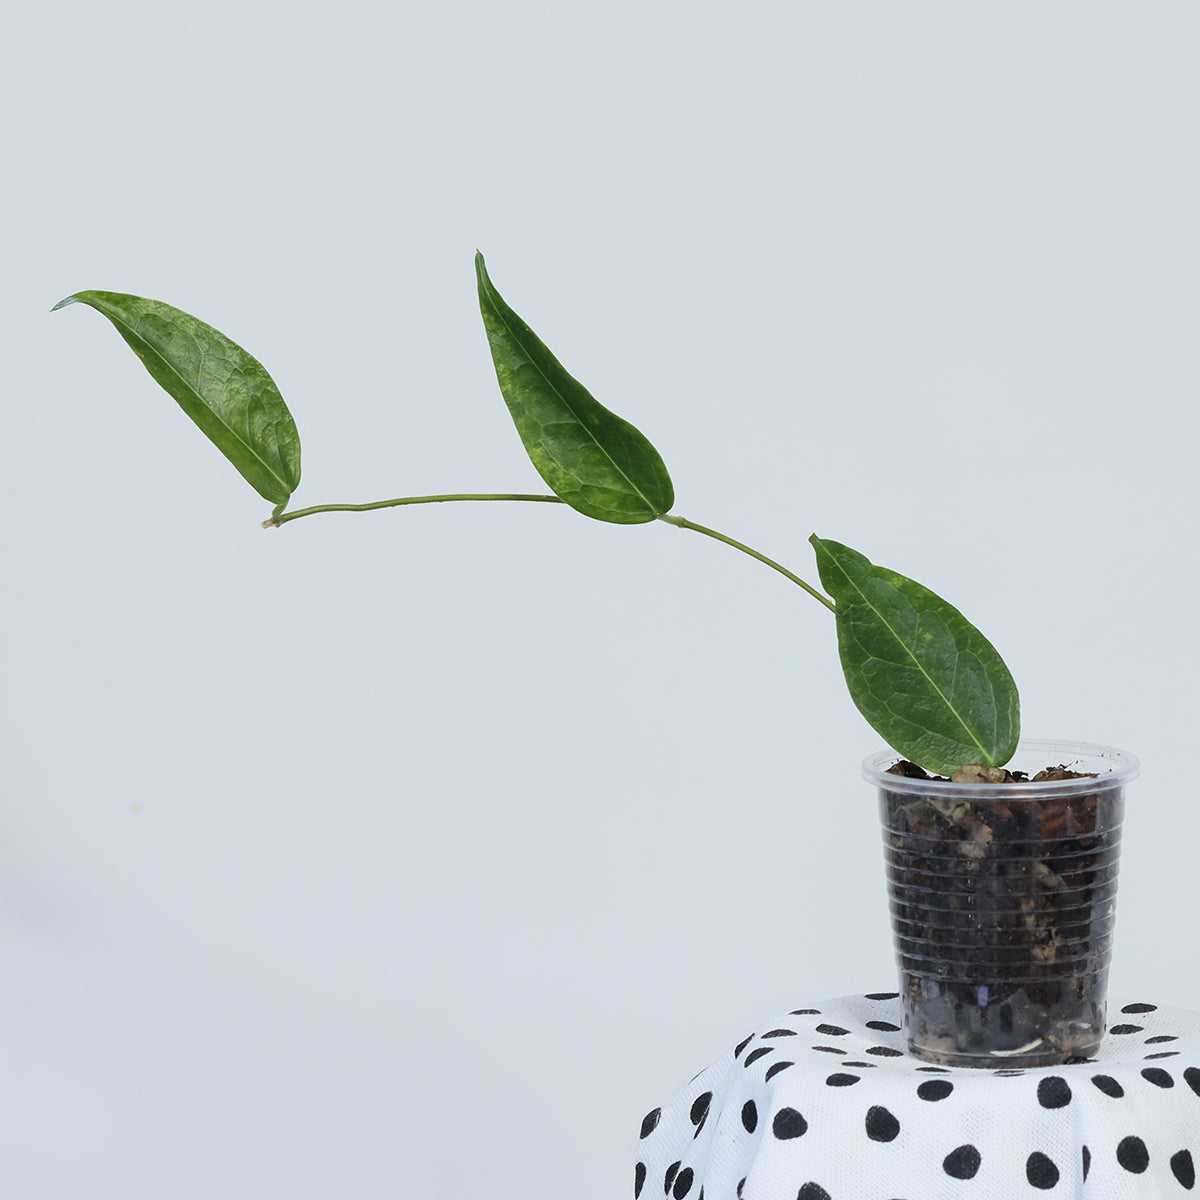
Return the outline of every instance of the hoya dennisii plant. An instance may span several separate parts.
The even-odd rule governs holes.
[[[64,299],[55,308],[82,302],[106,316],[155,379],[274,510],[263,527],[277,527],[316,513],[459,501],[560,502],[593,519],[629,526],[657,520],[719,540],[780,572],[835,615],[841,663],[853,702],[881,737],[903,757],[934,773],[951,774],[968,764],[1000,768],[1015,753],[1019,730],[1019,696],[1010,672],[993,646],[958,610],[915,581],[872,563],[855,549],[812,535],[822,592],[774,560],[734,538],[673,513],[674,489],[661,455],[635,427],[599,403],[563,366],[496,290],[478,253],[476,263],[479,302],[499,386],[527,453],[552,494],[454,494],[404,497],[361,504],[326,504],[287,511],[301,476],[299,438],[295,422],[270,375],[254,357],[213,327],[166,303],[121,293],[87,290]]]

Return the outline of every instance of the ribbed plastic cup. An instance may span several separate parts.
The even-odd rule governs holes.
[[[1028,740],[1021,743],[1008,769],[1034,774],[1058,765],[1091,778],[999,784],[923,780],[887,772],[899,757],[891,750],[872,756],[863,765],[863,776],[878,788],[888,886],[907,1038],[911,1052],[929,1062],[952,1066],[1038,1067],[1090,1057],[1099,1046],[1105,1027],[1107,979],[1111,954],[1125,784],[1138,774],[1138,759],[1119,750],[1085,744]]]

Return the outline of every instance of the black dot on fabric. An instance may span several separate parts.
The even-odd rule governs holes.
[[[1146,1003],[1132,1003],[1122,1007],[1121,1012],[1128,1014],[1138,1014],[1152,1012],[1157,1010],[1157,1005]]]
[[[690,1190],[694,1180],[694,1174],[692,1168],[684,1168],[676,1177],[672,1191],[674,1200],[682,1200]]]
[[[765,1073],[765,1080],[769,1081],[773,1076],[794,1065],[792,1061],[781,1061],[774,1063]]]
[[[993,1075],[997,1077],[1019,1077],[1025,1074],[1025,1070],[1015,1069],[1004,1069],[993,1072]]]
[[[780,1028],[774,1029],[763,1034],[762,1037],[767,1038],[775,1038],[789,1036],[796,1036],[796,1032],[789,1029]]]
[[[1086,1144],[1082,1146],[1082,1177],[1085,1182],[1090,1171],[1091,1159],[1091,1152]]]
[[[661,1108],[655,1108],[645,1115],[642,1122],[640,1132],[640,1138],[644,1139],[652,1133],[658,1125],[661,1117]]]
[[[793,1139],[801,1136],[807,1131],[808,1125],[803,1116],[794,1108],[784,1107],[777,1112],[772,1123],[772,1130],[775,1137],[781,1140]]]
[[[1131,1173],[1139,1174],[1145,1171],[1149,1164],[1149,1155],[1145,1144],[1141,1138],[1134,1136],[1127,1136],[1121,1140],[1117,1147],[1116,1155],[1119,1165]]]
[[[1029,1155],[1026,1164],[1026,1174],[1028,1182],[1035,1188],[1046,1190],[1054,1188],[1059,1181],[1060,1174],[1058,1169],[1050,1158],[1041,1152],[1034,1152]]]
[[[1133,1024],[1121,1024],[1110,1027],[1109,1033],[1115,1035],[1127,1035],[1142,1032],[1145,1027]]]
[[[877,1001],[895,999],[899,998],[899,992],[891,992],[887,993],[873,993],[865,994],[864,998]]]
[[[829,1193],[823,1188],[817,1184],[812,1182],[807,1182],[800,1187],[796,1200],[831,1200]]]
[[[954,1085],[949,1080],[936,1079],[924,1081],[918,1086],[917,1093],[918,1097],[927,1101],[939,1101],[950,1095],[954,1089]]]
[[[1195,1094],[1200,1095],[1200,1070],[1195,1067],[1189,1067],[1184,1070],[1183,1075],[1185,1081]]]
[[[845,1049],[836,1047],[820,1046],[812,1046],[811,1049],[815,1051],[843,1055],[848,1054]]]
[[[931,1066],[922,1066],[915,1069],[920,1072],[942,1074],[947,1074],[952,1073],[946,1068]]]
[[[878,1064],[862,1061],[853,1061],[848,1059],[843,1061],[841,1065],[848,1067],[871,1069],[875,1069]]]
[[[1148,1060],[1161,1059],[1168,1057],[1174,1057],[1179,1055],[1179,1051],[1166,1051],[1147,1055],[1144,1057]]]
[[[973,1178],[978,1171],[981,1163],[981,1157],[976,1147],[970,1144],[965,1144],[952,1151],[943,1161],[943,1170],[951,1177],[964,1180]]]
[[[748,1133],[753,1133],[757,1127],[758,1119],[757,1108],[755,1102],[751,1099],[746,1102],[742,1107],[741,1116],[742,1124]]]
[[[738,1183],[736,1189],[736,1193],[738,1200],[742,1200],[743,1194],[743,1189],[747,1179],[744,1176]]]
[[[634,1194],[635,1200],[638,1200],[644,1185],[646,1177],[646,1168],[645,1164],[639,1161],[635,1166]]]
[[[1170,1158],[1170,1167],[1175,1178],[1185,1189],[1190,1190],[1194,1187],[1196,1179],[1194,1164],[1191,1153],[1186,1149],[1182,1149]]]
[[[702,1185],[699,1193],[698,1200],[704,1200],[704,1189]]]
[[[697,1127],[694,1136],[698,1136],[703,1127],[708,1116],[713,1093],[709,1091],[702,1094],[696,1098],[691,1107],[689,1115],[692,1124]]]
[[[904,1052],[894,1048],[879,1046],[874,1046],[865,1050],[864,1053],[881,1057],[902,1057]]]
[[[1174,1084],[1174,1079],[1165,1069],[1156,1067],[1142,1069],[1141,1075],[1149,1082],[1160,1088],[1172,1088]]]
[[[1037,1089],[1037,1096],[1039,1104],[1043,1107],[1049,1109],[1062,1108],[1071,1102],[1072,1092],[1066,1080],[1058,1076],[1047,1076],[1040,1080]]]
[[[667,1167],[664,1177],[664,1195],[670,1192],[677,1173],[681,1165],[681,1161],[676,1161]]]
[[[845,1073],[835,1073],[827,1077],[826,1082],[827,1086],[836,1087],[844,1087],[851,1086],[859,1082],[861,1077],[856,1075]]]
[[[743,1051],[753,1038],[753,1032],[734,1048],[734,1057],[738,1058]]]
[[[816,1027],[816,1032],[826,1036],[844,1036],[849,1034],[849,1030],[835,1025],[825,1024],[821,1024]]]
[[[754,1062],[773,1051],[773,1047],[767,1046],[765,1047],[758,1047],[747,1055],[744,1061],[744,1067],[749,1067]]]
[[[1092,1077],[1093,1084],[1103,1093],[1113,1098],[1121,1098],[1124,1094],[1124,1090],[1121,1084],[1115,1079],[1107,1075],[1100,1074]]]
[[[820,1015],[820,1010],[814,1009],[801,1009],[797,1010],[792,1010],[789,1015]]]
[[[1146,1039],[1146,1044],[1158,1044],[1171,1042],[1179,1039],[1174,1035],[1157,1035]]]
[[[880,1106],[872,1106],[867,1112],[865,1120],[866,1133],[871,1140],[879,1142],[889,1142],[895,1139],[900,1131],[900,1125],[898,1120],[887,1108]]]
[[[889,1022],[878,1020],[866,1021],[866,1027],[877,1031],[896,1032],[900,1031],[901,1027]]]

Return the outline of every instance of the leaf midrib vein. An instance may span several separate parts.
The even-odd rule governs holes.
[[[141,341],[155,356],[179,381],[183,388],[192,394],[206,410],[216,418],[218,422],[270,475],[285,490],[291,492],[287,481],[274,470],[239,433],[223,417],[219,412],[206,403],[201,395],[182,375],[179,371],[139,329],[125,319],[118,313],[115,319]],[[195,338],[191,331],[187,331],[189,337]]]
[[[892,635],[897,643],[940,698],[962,727],[970,742],[978,747],[984,757],[988,757],[986,748],[975,734],[946,694],[921,663],[919,658],[913,653],[895,628],[872,602],[858,584],[835,559],[834,563],[848,583],[861,598],[863,603],[873,612],[880,622]],[[955,670],[957,671],[958,652],[956,646]],[[928,730],[931,734],[936,731]]]
[[[489,280],[488,290],[490,303],[494,313],[504,326],[509,335],[525,354],[526,360],[540,376],[545,384],[561,402],[587,436],[610,463],[614,470],[644,503],[649,511],[657,515],[659,509],[616,462],[575,410],[568,399],[548,376],[526,346],[519,332],[512,327],[501,305],[497,303],[499,297]]]

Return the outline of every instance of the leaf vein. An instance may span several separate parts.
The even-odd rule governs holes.
[[[658,508],[616,461],[601,442],[595,437],[584,418],[580,416],[568,398],[546,374],[539,363],[525,351],[525,362],[536,371],[550,391],[556,396],[586,434],[591,443],[602,453],[632,492],[643,501],[648,511],[657,514]],[[489,301],[495,316],[502,323],[509,334],[524,351],[523,340],[519,330],[514,329],[495,300],[490,280],[487,286]]]

